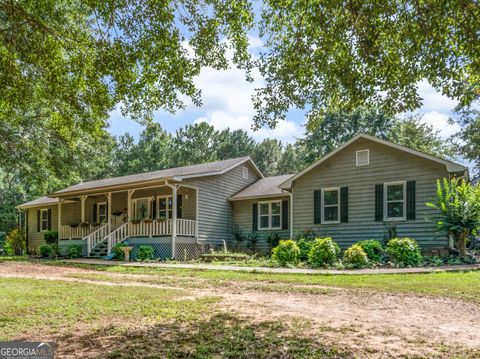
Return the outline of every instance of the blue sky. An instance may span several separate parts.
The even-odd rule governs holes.
[[[263,86],[263,79],[257,71],[253,73],[254,82],[246,82],[244,71],[232,67],[228,70],[220,71],[204,68],[195,80],[195,84],[202,92],[203,107],[197,107],[190,102],[186,100],[187,107],[173,115],[165,112],[159,112],[155,114],[154,121],[159,122],[166,131],[173,133],[180,127],[200,121],[205,121],[220,130],[225,128],[246,130],[258,141],[267,138],[276,138],[284,142],[294,142],[296,138],[302,137],[304,130],[303,126],[305,122],[304,113],[299,110],[293,110],[288,113],[287,120],[280,122],[275,129],[263,128],[255,132],[251,128],[254,111],[251,101],[251,97],[255,89]],[[435,91],[426,81],[421,81],[418,85],[420,95],[423,99],[423,106],[418,112],[423,114],[423,121],[432,125],[445,138],[459,130],[458,126],[448,124],[448,119],[457,103]],[[128,131],[137,140],[142,128],[139,124],[123,116],[118,108],[110,113],[110,126],[109,131],[116,137]],[[256,54],[263,44],[257,36],[250,36],[251,54]]]

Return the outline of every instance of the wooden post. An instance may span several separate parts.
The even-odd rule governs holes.
[[[58,202],[58,223],[57,228],[58,226],[58,233],[60,239],[60,234],[62,233],[61,226],[61,215],[62,205],[62,201],[59,197]]]
[[[173,185],[172,188],[172,258],[176,258],[176,249],[177,221],[177,185]]]
[[[112,194],[113,193],[109,192],[107,194],[106,192],[108,212],[107,214],[108,218],[108,233],[110,234],[112,230]]]
[[[84,223],[85,223],[85,203],[88,196],[86,195],[82,195],[81,197],[80,195],[81,205],[81,222]]]

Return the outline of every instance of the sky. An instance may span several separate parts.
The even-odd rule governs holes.
[[[288,113],[286,121],[280,121],[275,129],[265,128],[255,131],[251,130],[252,120],[255,112],[251,100],[256,88],[263,87],[264,80],[257,70],[253,72],[253,82],[246,82],[244,71],[232,67],[227,70],[219,71],[208,68],[204,68],[195,80],[195,84],[202,92],[203,105],[199,107],[193,105],[190,101],[186,101],[186,108],[173,115],[165,112],[155,112],[154,122],[159,122],[166,131],[173,133],[179,128],[189,124],[197,123],[203,121],[213,125],[216,129],[221,130],[226,128],[246,130],[257,142],[267,138],[275,138],[285,143],[292,143],[303,136],[305,120],[304,112],[300,110],[293,110]],[[431,124],[440,134],[445,139],[459,130],[458,125],[447,123],[457,102],[437,92],[425,81],[420,81],[418,85],[420,95],[423,99],[423,106],[417,112],[423,115],[422,121]],[[123,117],[119,108],[110,113],[109,130],[113,135],[119,136],[128,131],[137,141],[142,128],[139,124],[127,118]],[[255,36],[250,36],[250,51],[254,57],[262,46],[261,40]]]

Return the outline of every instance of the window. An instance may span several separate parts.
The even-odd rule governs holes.
[[[340,223],[340,207],[339,203],[340,197],[340,190],[339,186],[334,188],[328,188],[322,189],[322,223]]]
[[[41,231],[45,231],[48,230],[48,209],[41,209],[40,226]]]
[[[247,167],[243,167],[242,170],[242,175],[244,179],[248,179],[249,177],[249,171]]]
[[[134,217],[137,219],[145,219],[150,217],[150,198],[139,198],[133,200],[134,206]]]
[[[407,182],[403,181],[396,182],[384,183],[384,220],[405,220],[406,208],[406,183]]]
[[[268,202],[259,202],[259,228],[263,230],[267,229],[281,229],[281,201],[270,201]]]
[[[367,148],[366,150],[362,150],[356,151],[356,166],[364,166],[369,165],[369,151]]]
[[[172,209],[173,205],[172,200],[172,196],[162,196],[158,198],[158,205],[157,218],[160,219],[168,219],[172,218]]]
[[[97,217],[96,219],[97,223],[106,223],[107,221],[107,206],[105,202],[95,204],[97,205]]]

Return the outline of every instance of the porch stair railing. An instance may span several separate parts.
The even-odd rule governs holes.
[[[90,256],[93,249],[99,244],[103,241],[108,234],[108,224],[104,224],[99,228],[85,237],[86,238],[82,238],[87,241],[87,252],[89,256]]]
[[[122,225],[116,229],[106,236],[107,244],[108,242],[107,250],[107,254],[110,255],[113,247],[114,246],[118,243],[120,243],[126,240],[129,236],[129,222],[127,222]]]

